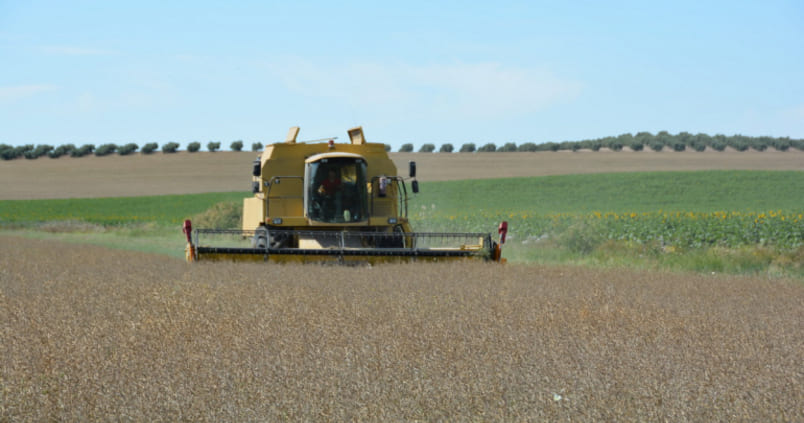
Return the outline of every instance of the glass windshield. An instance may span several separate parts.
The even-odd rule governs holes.
[[[330,223],[351,223],[367,220],[367,205],[366,164],[362,159],[348,158],[327,158],[308,164],[308,205],[307,216],[313,220]]]

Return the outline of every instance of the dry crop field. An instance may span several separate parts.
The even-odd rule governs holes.
[[[157,153],[150,155],[115,156],[26,160],[0,161],[0,199],[78,198],[83,197],[109,197],[239,191],[250,191],[251,163],[257,153],[244,152],[189,153],[184,152],[172,154]],[[804,152],[796,150],[787,151],[741,152],[728,150],[723,152],[612,152],[602,151],[517,153],[395,153],[391,155],[401,174],[406,174],[408,160],[418,161],[418,180],[429,181],[535,176],[563,174],[638,171],[713,170],[727,169],[742,170],[804,170]]]
[[[273,266],[254,264],[188,264],[161,256],[6,237],[0,239],[0,421],[278,421],[804,421],[804,290],[799,282],[776,279],[595,270],[567,267],[464,265],[385,265],[368,268]]]

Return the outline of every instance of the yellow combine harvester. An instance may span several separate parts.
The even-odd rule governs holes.
[[[186,257],[189,262],[214,260],[293,262],[341,262],[373,263],[382,261],[475,259],[501,261],[500,245],[504,242],[508,224],[504,222],[499,226],[500,242],[494,242],[490,233],[418,233],[412,231],[408,218],[408,191],[403,177],[398,176],[396,167],[387,154],[383,143],[366,143],[361,126],[348,130],[350,143],[334,143],[335,139],[297,142],[299,127],[292,127],[285,141],[268,145],[253,165],[252,197],[244,199],[242,230],[192,228],[190,220],[185,221],[184,229],[187,239]],[[418,192],[415,162],[410,162],[411,191]]]

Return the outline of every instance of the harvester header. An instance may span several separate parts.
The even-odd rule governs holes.
[[[405,178],[399,175],[383,144],[366,142],[361,126],[348,130],[349,143],[335,143],[336,137],[297,143],[299,127],[291,127],[284,142],[269,144],[252,164],[252,197],[244,199],[242,226],[239,230],[201,228],[193,229],[190,221],[186,221],[184,228],[188,244],[186,249],[188,261],[221,260],[242,260],[288,262],[317,262],[326,261],[349,262],[375,262],[379,261],[477,259],[500,262],[500,246],[506,237],[500,225],[500,243],[493,241],[490,233],[418,233],[412,231],[408,217],[409,193]],[[413,194],[418,192],[415,162],[410,162],[408,176]]]

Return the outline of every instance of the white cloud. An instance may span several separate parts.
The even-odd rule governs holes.
[[[326,98],[332,101],[344,103],[357,108],[383,108],[390,111],[441,118],[492,118],[526,114],[547,108],[556,104],[573,100],[579,96],[583,86],[578,82],[559,77],[548,71],[539,69],[510,67],[497,63],[418,65],[391,65],[374,63],[332,64],[319,64],[293,58],[280,66],[269,66],[272,71],[290,91],[303,96]]]
[[[118,54],[115,51],[75,46],[42,46],[41,50],[49,54],[72,56],[96,56],[111,55]]]
[[[34,96],[40,93],[55,90],[57,87],[45,84],[32,84],[30,85],[4,86],[4,87],[0,86],[0,102],[12,102]]]
[[[540,110],[555,104],[571,100],[577,97],[581,90],[581,83],[561,79],[545,71],[533,69],[507,68],[497,63],[482,63],[470,65],[444,65],[412,69],[416,82],[433,87],[439,98],[449,107],[456,108],[464,114],[470,116],[521,114]]]

